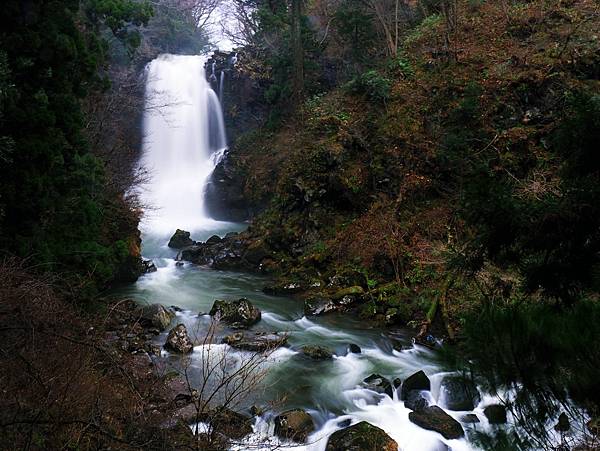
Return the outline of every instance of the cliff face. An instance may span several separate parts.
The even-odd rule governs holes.
[[[260,64],[251,50],[246,49],[241,51],[223,52],[215,51],[205,66],[206,76],[214,90],[220,98],[227,130],[229,149],[215,170],[207,187],[206,202],[210,213],[216,220],[245,221],[262,209],[263,201],[254,201],[246,194],[246,181],[247,173],[236,155],[240,153],[237,149],[237,140],[245,133],[259,128],[264,122],[268,112],[268,107],[264,100],[264,89],[269,76],[267,71],[261,70]]]
[[[260,63],[255,59],[255,55],[249,50],[239,50],[241,51],[224,52],[216,51],[207,62],[205,68],[206,75],[214,91],[219,94],[227,127],[229,143],[234,143],[237,138],[247,131],[257,128],[262,124],[267,113],[267,106],[264,100],[264,85],[270,75],[260,68]]]

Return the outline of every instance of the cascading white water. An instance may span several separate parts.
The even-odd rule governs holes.
[[[178,228],[192,231],[214,229],[216,222],[209,218],[204,207],[204,191],[209,178],[227,145],[223,118],[219,99],[206,80],[204,68],[205,59],[201,56],[171,55],[161,55],[150,63],[147,68],[146,105],[143,128],[144,132],[143,152],[140,164],[149,174],[148,183],[140,189],[140,199],[147,208],[140,228],[147,239],[148,235],[164,238]]]
[[[219,90],[219,98],[221,102],[222,105],[223,103],[223,93],[225,76],[225,72],[223,71],[222,70],[220,75]]]

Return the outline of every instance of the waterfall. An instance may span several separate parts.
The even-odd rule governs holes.
[[[208,230],[214,227],[215,221],[209,218],[204,207],[204,191],[208,180],[226,147],[226,137],[221,107],[217,95],[211,88],[205,76],[204,65],[205,59],[200,56],[162,55],[148,64],[147,71],[145,109],[143,126],[144,136],[142,157],[140,163],[141,167],[148,171],[149,179],[139,190],[140,201],[147,207],[140,227],[146,241],[149,235],[164,240],[178,228],[190,231]]]
[[[220,75],[219,92],[219,99],[221,103],[222,106],[223,104],[223,92],[224,86],[225,72],[223,71],[222,70]]]

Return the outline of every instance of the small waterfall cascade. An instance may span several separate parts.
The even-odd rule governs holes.
[[[206,79],[204,67],[205,60],[202,56],[162,55],[148,64],[146,75],[146,105],[143,124],[144,138],[140,165],[148,174],[148,180],[139,190],[140,199],[147,208],[140,226],[145,240],[150,236],[164,240],[178,228],[193,231],[210,229],[217,222],[209,218],[204,207],[204,191],[209,178],[227,147],[223,117],[219,99]]]
[[[223,93],[225,77],[225,72],[223,71],[222,70],[220,74],[219,91],[219,99],[221,103],[221,106],[223,103]]]

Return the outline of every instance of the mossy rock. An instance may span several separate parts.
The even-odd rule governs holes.
[[[330,436],[327,444],[326,451],[397,451],[398,447],[397,443],[381,429],[368,423],[363,421],[347,428],[337,431]]]
[[[190,232],[179,229],[177,229],[173,236],[169,239],[168,247],[177,249],[181,249],[185,247],[193,245],[194,241],[190,237]]]
[[[312,346],[308,345],[301,348],[304,355],[316,360],[324,360],[332,358],[332,352],[330,349],[320,346]]]
[[[332,297],[333,300],[338,301],[343,299],[344,297],[349,296],[354,298],[358,298],[364,295],[364,289],[360,286],[353,286],[338,290]]]
[[[282,413],[275,418],[275,434],[280,437],[298,442],[305,442],[308,435],[315,430],[315,426],[311,416],[308,413],[301,409],[294,409]]]
[[[246,298],[241,298],[235,301],[217,300],[216,299],[209,313],[212,316],[219,315],[221,320],[229,324],[233,327],[240,328],[246,328],[258,322],[261,318],[261,311],[256,307]]]

